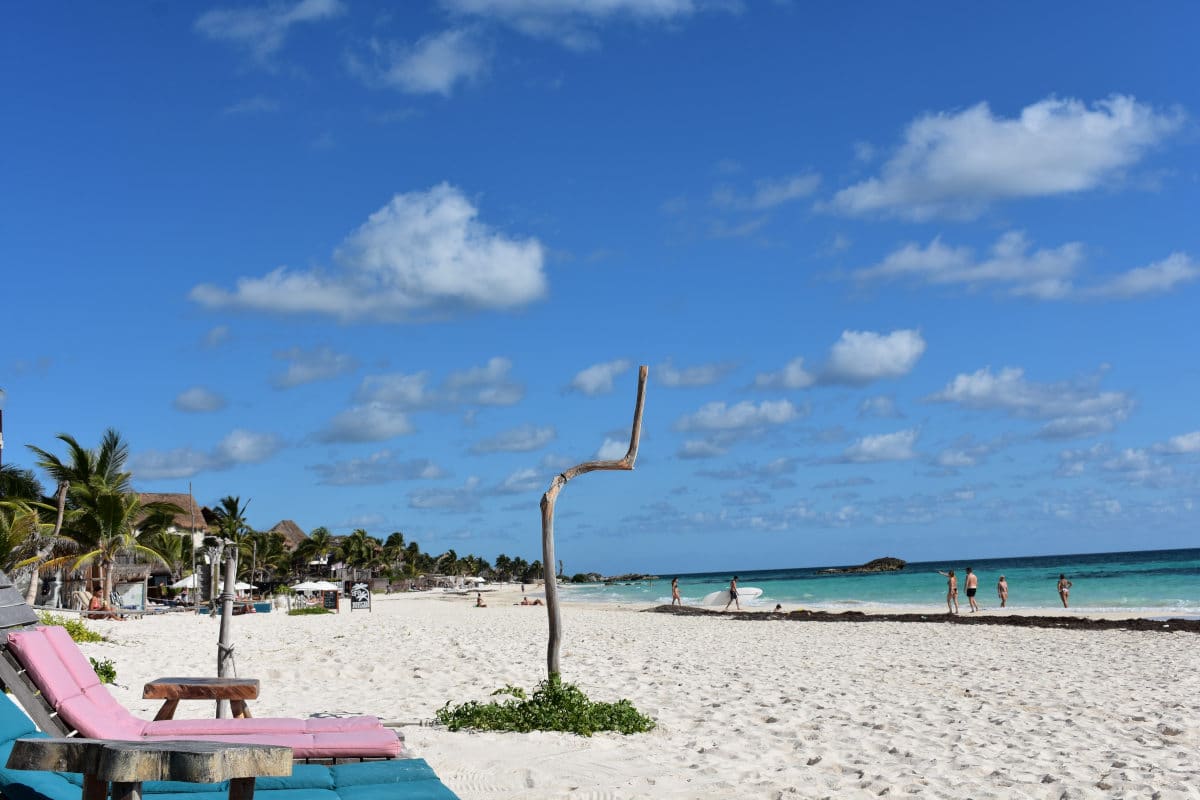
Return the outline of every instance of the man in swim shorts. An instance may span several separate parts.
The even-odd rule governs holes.
[[[723,611],[727,611],[730,604],[735,604],[736,610],[740,611],[740,603],[738,600],[737,584],[738,576],[735,575],[731,580],[729,590],[730,598],[723,610]]]
[[[978,611],[979,607],[975,598],[978,586],[978,577],[973,571],[972,567],[967,567],[965,580],[966,592],[972,613]]]

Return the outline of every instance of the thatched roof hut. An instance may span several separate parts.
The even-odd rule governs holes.
[[[291,520],[282,520],[270,529],[269,533],[279,533],[284,536],[285,545],[289,551],[295,551],[299,544],[308,538],[298,524]]]
[[[188,532],[195,534],[207,535],[208,530],[203,508],[196,503],[191,495],[183,493],[155,493],[139,492],[138,496],[142,504],[154,502],[169,503],[178,507],[182,510],[174,516],[172,523],[177,532],[181,533]]]

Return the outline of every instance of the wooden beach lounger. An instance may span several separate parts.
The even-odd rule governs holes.
[[[441,782],[425,761],[420,759],[397,759],[393,760],[336,765],[295,764],[289,777],[260,777],[255,781],[254,794],[262,800],[457,800],[457,796]],[[16,738],[45,737],[9,698],[0,696],[0,795],[7,800],[82,800],[83,777],[78,773],[18,770],[6,767]],[[203,784],[172,781],[148,781],[141,786],[143,800],[226,800],[229,796],[229,783]]]
[[[16,591],[5,574],[0,571],[0,684],[12,691],[38,725],[48,733],[61,736],[81,735],[89,738],[131,740],[191,739],[291,746],[296,759],[387,759],[400,757],[402,746],[394,731],[384,727],[376,717],[326,718],[311,719],[267,718],[145,721],[129,713],[104,687],[88,660],[61,627],[36,627],[37,617]],[[6,638],[2,629],[10,629]]]

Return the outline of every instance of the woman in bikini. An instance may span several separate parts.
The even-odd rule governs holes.
[[[1065,574],[1060,574],[1057,586],[1057,590],[1059,594],[1064,608],[1069,608],[1069,591],[1072,585],[1072,582],[1066,578]]]
[[[1008,594],[1008,587],[1005,576],[1001,575],[998,580],[997,589],[1001,607],[1006,607],[1006,605]]]
[[[673,606],[677,604],[682,606],[682,603],[678,585],[678,577],[673,577],[671,583],[671,605]]]
[[[958,614],[957,593],[958,595],[957,580],[953,569],[948,572],[937,571],[939,574],[948,577],[946,602],[947,600],[948,613]]]

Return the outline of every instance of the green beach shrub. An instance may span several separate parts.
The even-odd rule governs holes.
[[[651,718],[638,712],[628,699],[610,703],[592,701],[575,685],[563,682],[559,675],[555,674],[542,682],[529,698],[524,689],[510,685],[493,692],[493,696],[508,695],[510,699],[485,703],[472,701],[452,707],[450,702],[436,712],[436,720],[453,732],[465,728],[489,731],[562,731],[590,737],[594,732],[615,731],[626,735],[650,731],[656,725]]]
[[[106,659],[102,661],[98,661],[93,657],[89,657],[94,670],[100,679],[102,684],[111,684],[115,682],[116,678],[116,671],[115,666],[111,660]]]
[[[66,617],[59,615],[54,615],[47,612],[38,612],[38,617],[41,624],[48,626],[60,626],[65,628],[75,642],[96,642],[103,641],[104,637],[99,633],[87,627],[82,620],[76,617]]]
[[[307,607],[291,609],[288,614],[292,616],[304,615],[327,614],[333,613],[333,611],[320,606],[313,607]]]

